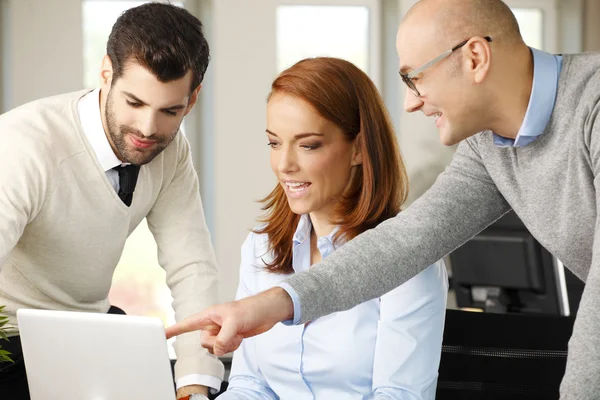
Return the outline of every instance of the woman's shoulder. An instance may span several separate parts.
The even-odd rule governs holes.
[[[265,233],[259,233],[261,225],[249,232],[242,246],[240,272],[240,281],[246,288],[248,292],[254,294],[267,289],[275,285],[289,275],[273,273],[267,270],[266,263],[272,262],[273,258],[269,250],[268,235]]]
[[[268,234],[264,233],[259,233],[262,227],[261,225],[251,230],[248,234],[241,248],[241,274],[256,276],[257,272],[265,272],[266,263],[271,262],[273,257],[269,248]]]
[[[252,257],[259,257],[263,254],[268,250],[268,234],[264,233],[259,233],[265,226],[264,224],[255,227],[249,232],[245,240],[242,245],[242,258],[245,255],[252,255]]]

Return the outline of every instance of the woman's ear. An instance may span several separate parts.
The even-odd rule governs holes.
[[[359,133],[356,137],[353,142],[353,150],[352,155],[351,166],[361,165],[362,163],[362,133],[359,132]]]

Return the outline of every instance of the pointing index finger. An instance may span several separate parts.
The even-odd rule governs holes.
[[[201,314],[196,317],[196,316],[189,317],[167,328],[166,329],[166,333],[167,339],[185,333],[198,330],[214,330],[217,326],[213,321],[208,318],[204,317]]]

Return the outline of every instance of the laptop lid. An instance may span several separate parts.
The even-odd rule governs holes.
[[[117,400],[148,399],[175,400],[175,392],[163,323],[157,318],[77,312],[19,309],[17,315],[31,400]]]

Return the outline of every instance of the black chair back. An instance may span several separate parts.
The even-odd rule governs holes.
[[[574,317],[537,316],[518,314],[498,314],[447,310],[437,390],[436,400],[480,400],[484,399],[531,400],[559,400],[559,386],[565,371],[568,341],[572,333]]]

